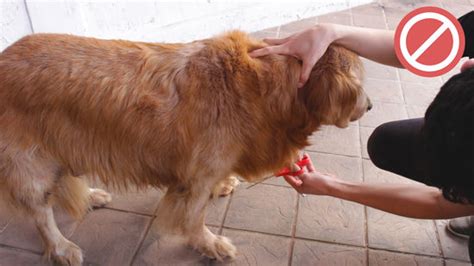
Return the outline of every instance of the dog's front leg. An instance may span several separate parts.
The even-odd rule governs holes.
[[[194,184],[188,187],[184,186],[178,186],[170,187],[165,195],[160,202],[158,209],[158,228],[160,232],[165,233],[171,232],[180,234],[184,236],[190,245],[205,255],[211,258],[215,258],[221,261],[226,257],[235,258],[236,253],[236,249],[229,239],[225,237],[213,234],[205,225],[205,211],[213,185]]]

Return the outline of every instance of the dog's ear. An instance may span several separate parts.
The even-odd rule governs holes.
[[[318,62],[313,69],[307,83],[302,89],[303,100],[311,116],[322,124],[335,125],[339,127],[347,127],[351,119],[352,114],[359,98],[362,92],[362,88],[358,77],[361,73],[356,73],[361,70],[360,61],[356,55],[343,48],[335,46],[330,46],[324,56]]]

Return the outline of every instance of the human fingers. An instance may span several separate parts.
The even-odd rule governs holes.
[[[465,61],[461,67],[461,72],[462,72],[470,68],[473,68],[474,66],[474,59],[470,59],[466,61]]]
[[[250,56],[254,58],[263,56],[271,54],[286,54],[287,49],[282,46],[278,45],[279,46],[269,46],[255,50],[249,53]]]

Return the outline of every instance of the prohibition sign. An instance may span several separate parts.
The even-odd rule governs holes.
[[[464,51],[465,42],[465,38],[463,30],[460,24],[452,14],[441,8],[429,6],[416,9],[407,14],[401,21],[397,27],[395,34],[394,46],[397,57],[404,67],[414,74],[426,77],[435,77],[446,73],[456,66],[461,58]]]

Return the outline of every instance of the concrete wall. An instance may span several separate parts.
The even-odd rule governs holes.
[[[0,0],[0,51],[21,37],[31,33],[50,32],[67,33],[104,38],[118,38],[147,41],[168,42],[179,42],[208,37],[214,34],[230,29],[240,29],[250,32],[313,16],[344,9],[354,6],[371,2],[370,0],[348,0],[280,1],[260,0],[253,3],[239,1],[219,0],[170,1],[150,0],[134,1],[112,0],[87,1],[81,0]]]

